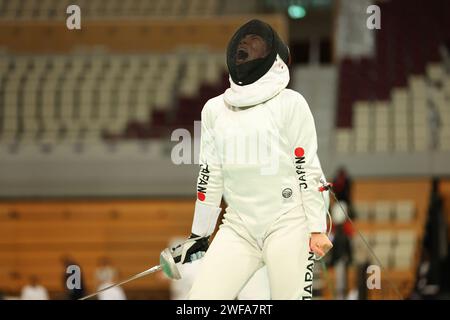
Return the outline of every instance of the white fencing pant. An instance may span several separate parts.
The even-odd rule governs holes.
[[[224,221],[211,244],[203,260],[202,265],[189,294],[189,299],[196,299],[226,300],[235,299],[238,294],[257,270],[266,265],[269,278],[271,299],[311,299],[314,263],[314,254],[309,251],[309,234],[307,230],[306,218],[300,208],[296,208],[278,218],[269,228],[264,238],[259,240],[255,239],[245,227],[241,219],[235,214],[227,212]]]
[[[270,289],[270,285],[267,271],[267,267],[265,265],[256,271],[243,288],[238,294],[237,300],[271,300]]]

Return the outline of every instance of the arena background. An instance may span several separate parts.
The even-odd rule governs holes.
[[[450,2],[443,0],[339,0],[245,0],[73,0],[0,0],[0,290],[4,298],[17,299],[32,275],[36,276],[53,299],[65,299],[63,256],[81,266],[86,293],[96,291],[94,279],[100,260],[106,257],[118,272],[117,278],[126,278],[159,263],[159,252],[175,239],[189,236],[195,198],[195,183],[198,170],[195,160],[199,136],[194,124],[205,102],[229,87],[224,54],[226,45],[237,27],[251,19],[258,18],[270,23],[290,46],[292,55],[290,87],[304,94],[314,115],[318,134],[320,159],[327,178],[332,182],[338,169],[344,166],[352,180],[350,204],[356,227],[347,233],[353,253],[346,278],[341,279],[330,261],[316,264],[315,299],[345,298],[355,292],[360,299],[432,299],[449,298],[448,256],[450,201]],[[171,283],[160,274],[133,281],[123,287],[128,299],[169,299]],[[381,288],[370,290],[365,288],[367,274],[362,266],[376,263],[356,231],[363,234],[384,266],[381,275]],[[182,128],[191,133],[191,154],[182,154],[187,163],[175,164],[173,158],[180,143],[173,131]],[[65,12],[69,5],[79,5],[82,28],[70,30],[66,24],[73,11]],[[375,11],[366,11],[374,3],[381,11],[380,29],[369,30],[367,22]],[[343,281],[345,285],[343,297],[336,291]]]

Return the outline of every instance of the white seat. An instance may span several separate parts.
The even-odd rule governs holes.
[[[359,236],[357,236],[351,238],[351,242],[354,249],[362,249],[365,247],[364,242]],[[361,234],[366,242],[373,246],[374,243],[374,238],[372,233],[368,233],[364,231],[362,231]]]
[[[352,139],[353,139],[352,129],[345,129],[341,128],[336,130],[336,151],[340,153],[346,154],[353,151],[353,143]]]
[[[78,142],[81,140],[81,136],[80,131],[78,128],[73,128],[65,133],[63,140],[64,143],[73,143]]]
[[[389,268],[391,265],[392,248],[390,245],[378,244],[374,244],[376,245],[372,248],[375,254],[381,263],[384,268]],[[373,264],[378,265],[378,261],[373,257],[371,255],[371,260]]]
[[[409,81],[409,87],[411,91],[411,94],[415,97],[425,97],[426,95],[427,86],[425,80],[426,79],[422,76],[410,76]]]
[[[39,123],[36,120],[36,118],[30,117],[25,117],[27,118],[23,118],[24,131],[29,134],[31,134],[35,135],[38,131],[40,127]]]
[[[394,240],[394,236],[393,232],[389,231],[379,231],[375,233],[374,232],[375,243],[378,245],[382,245],[390,247],[393,247]]]
[[[443,151],[449,151],[450,149],[450,131],[445,130],[445,128],[439,132],[439,149]]]
[[[369,152],[369,139],[362,137],[358,137],[358,135],[356,135],[355,148],[356,153],[365,153]]]
[[[122,120],[118,119],[111,121],[103,128],[109,133],[112,134],[119,134],[123,131],[125,124]]]
[[[23,132],[20,136],[19,138],[20,144],[27,144],[25,145],[35,144],[36,140],[37,137],[35,132]]]
[[[416,138],[414,141],[414,150],[417,152],[423,152],[428,150],[428,143],[427,139],[423,138]]]
[[[10,117],[6,116],[4,117],[3,118],[3,125],[2,129],[3,133],[8,133],[6,132],[14,133],[17,131],[18,127],[18,118],[16,117]]]
[[[413,255],[411,254],[406,254],[400,251],[395,250],[395,252],[393,256],[393,268],[400,270],[407,270],[412,268],[413,266]]]
[[[398,269],[407,269],[411,268],[413,263],[415,250],[415,244],[413,243],[407,243],[403,244],[397,244],[397,245],[394,250],[394,267]]]
[[[406,125],[395,125],[394,128],[394,147],[396,151],[400,152],[407,151],[409,148],[409,140],[408,129]]]
[[[372,217],[371,216],[371,207],[369,203],[365,202],[355,202],[354,205],[354,209],[358,220],[365,221],[370,221]]]
[[[367,249],[359,246],[357,247],[353,247],[353,255],[354,263],[358,264],[359,265],[371,260],[370,258],[370,254],[367,251]]]
[[[418,111],[420,110],[416,111],[413,111],[412,118],[412,125],[414,130],[417,127],[427,127],[428,125],[428,112],[425,110]]]
[[[150,106],[144,104],[142,105],[137,105],[136,110],[135,116],[135,120],[146,121],[148,121],[150,118],[150,113],[151,109]]]
[[[371,139],[371,135],[370,128],[369,124],[362,125],[360,122],[359,124],[355,125],[353,130],[354,132],[355,151],[359,153],[361,152],[364,153],[369,151],[369,148]]]
[[[394,148],[396,152],[405,152],[409,150],[410,148],[410,141],[409,143],[410,138],[406,133],[402,132],[395,132],[394,139]]]
[[[413,128],[413,134],[415,138],[427,138],[429,134],[429,130],[425,123],[425,125],[424,125],[417,123]]]
[[[444,95],[448,98],[446,99],[450,98],[450,77],[446,77],[444,80],[443,85],[443,91]]]
[[[384,152],[388,151],[389,147],[389,142],[391,139],[391,127],[390,123],[392,118],[390,115],[391,111],[386,103],[377,103],[375,107],[375,128],[374,126],[375,132],[375,151],[380,152]]]
[[[391,220],[393,206],[391,202],[383,201],[378,201],[374,203],[374,220],[380,222],[387,222]]]
[[[169,107],[172,96],[171,97],[172,93],[169,91],[159,91],[156,93],[155,100],[155,109],[158,110],[166,110],[167,107]]]
[[[413,242],[405,242],[403,243],[397,243],[397,245],[395,247],[395,253],[397,254],[411,256],[413,255],[415,248],[415,243]]]
[[[44,133],[40,136],[39,141],[40,143],[45,144],[49,144],[56,145],[60,137],[59,134],[59,132],[55,130],[47,130],[43,132]]]
[[[364,127],[368,127],[370,122],[370,116],[371,104],[367,102],[365,102],[359,101],[354,104],[353,111],[353,125],[355,126]]]
[[[0,138],[0,143],[4,145],[6,144],[7,145],[13,143],[17,141],[17,132],[15,131],[5,131],[1,133]]]
[[[411,201],[400,201],[396,203],[395,213],[394,216],[396,221],[399,222],[410,222],[413,220],[414,214],[414,203]]]
[[[396,236],[396,240],[397,246],[405,244],[409,244],[413,243],[413,245],[416,241],[417,237],[414,231],[408,230],[403,230],[405,231],[401,231],[397,232]]]
[[[441,82],[442,80],[445,76],[445,72],[443,68],[442,64],[438,63],[432,63],[427,66],[427,73],[428,79],[429,79],[434,82]]]
[[[375,147],[375,151],[381,153],[385,153],[389,152],[390,148],[389,140],[387,139],[382,139],[384,140],[378,139],[376,142]]]

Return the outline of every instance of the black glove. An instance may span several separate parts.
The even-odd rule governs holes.
[[[169,249],[174,259],[175,263],[181,262],[182,264],[187,263],[194,261],[203,257],[207,250],[209,246],[209,237],[202,237],[192,234],[185,242],[175,247]]]

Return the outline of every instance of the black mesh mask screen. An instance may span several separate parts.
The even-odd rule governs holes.
[[[238,30],[233,36],[229,43],[227,50],[227,64],[230,75],[234,83],[241,85],[245,85],[253,83],[263,76],[272,66],[278,53],[288,65],[289,59],[289,51],[286,45],[281,40],[271,26],[259,20],[252,20],[240,27]],[[254,34],[259,36],[265,41],[269,54],[263,58],[255,59],[236,66],[236,54],[243,54],[237,51],[239,44],[244,37],[250,34]]]

